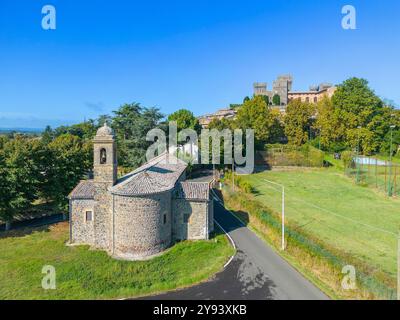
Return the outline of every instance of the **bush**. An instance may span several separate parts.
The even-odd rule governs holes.
[[[354,166],[353,152],[349,151],[345,151],[343,152],[342,152],[341,156],[344,167],[345,168],[350,168]]]
[[[272,166],[289,166],[312,167],[322,167],[324,164],[324,152],[316,148],[309,144],[306,144],[300,147],[295,146],[291,145],[273,144],[269,144],[265,146],[265,150],[267,150],[268,156],[267,162]]]
[[[237,187],[243,191],[247,193],[254,193],[255,191],[254,187],[247,181],[243,180],[240,176],[236,175],[235,174],[234,180],[236,188]],[[232,172],[230,171],[225,173],[223,181],[227,184],[232,182]]]
[[[347,147],[345,143],[343,142],[331,142],[328,148],[329,153],[330,152],[339,153],[346,150]]]

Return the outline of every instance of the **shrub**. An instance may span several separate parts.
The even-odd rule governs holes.
[[[350,168],[354,166],[353,153],[354,152],[348,151],[343,151],[341,155],[344,168]]]
[[[291,166],[314,167],[322,167],[324,163],[324,152],[308,144],[299,147],[291,145],[273,144],[265,145],[265,149],[268,153],[268,161],[270,165],[283,166]]]
[[[239,176],[235,175],[234,179],[235,185],[236,186],[243,191],[247,193],[254,193],[255,189],[254,188],[249,182],[244,180]],[[232,172],[230,171],[225,173],[223,180],[226,184],[231,183],[232,179]]]

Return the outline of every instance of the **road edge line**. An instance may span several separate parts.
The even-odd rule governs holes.
[[[224,210],[227,210],[242,226],[247,228],[246,224],[238,217],[237,216],[237,215],[230,210],[224,206],[222,200],[216,195],[214,191],[212,191],[213,194],[215,199],[226,209]]]
[[[214,221],[217,225],[226,235],[230,241],[235,251],[235,252],[230,258],[224,265],[223,267],[224,269],[231,263],[233,259],[236,255],[237,249],[236,245],[233,239],[232,238],[224,228],[214,219]]]

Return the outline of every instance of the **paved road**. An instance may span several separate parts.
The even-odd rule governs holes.
[[[237,247],[237,254],[230,264],[210,281],[185,289],[145,298],[146,299],[159,299],[182,300],[188,299],[221,300],[227,299],[240,300],[246,299],[259,300],[319,300],[329,298],[307,280],[239,221],[220,204],[216,200],[215,205],[215,219],[228,233],[234,241]]]

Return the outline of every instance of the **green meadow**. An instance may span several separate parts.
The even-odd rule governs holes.
[[[217,234],[209,241],[186,241],[178,243],[163,254],[148,261],[122,261],[113,259],[104,252],[90,249],[86,246],[66,246],[68,235],[68,223],[61,223],[53,226],[15,231],[0,234],[0,299],[115,299],[132,297],[151,294],[187,286],[203,281],[222,269],[224,264],[234,252],[224,234]],[[41,284],[44,276],[41,272],[44,265],[54,266],[56,271],[56,290],[44,290]]]
[[[266,181],[267,180],[281,184],[285,186],[285,207],[286,221],[295,225],[297,229],[302,230],[326,243],[329,247],[337,249],[362,261],[372,270],[382,271],[395,279],[397,270],[397,244],[400,227],[400,199],[390,198],[375,189],[356,185],[353,181],[334,168],[326,169],[303,169],[299,168],[285,171],[269,171],[242,177],[244,181],[248,181],[255,189],[255,198],[276,212],[281,212],[281,192],[279,187]]]

